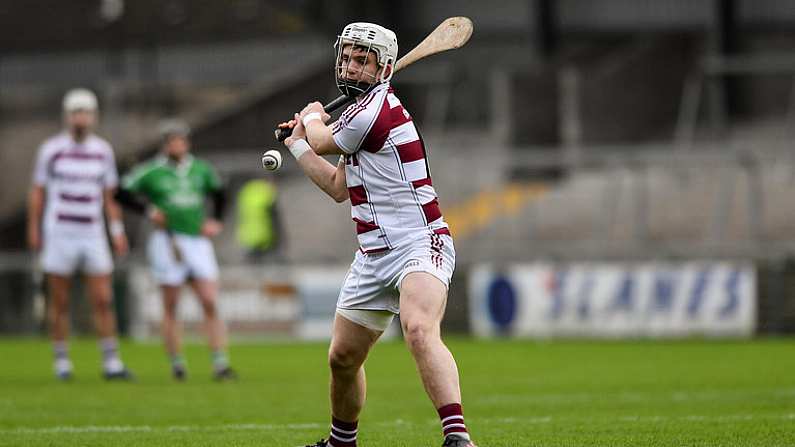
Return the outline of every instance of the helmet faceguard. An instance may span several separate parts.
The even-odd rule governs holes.
[[[335,76],[338,89],[345,95],[353,97],[361,95],[377,84],[391,80],[398,49],[395,35],[392,31],[375,24],[360,22],[346,26],[334,45],[336,51]],[[374,52],[379,69],[375,75],[367,74],[359,74],[356,80],[347,79],[348,68],[355,51],[358,58],[363,53],[366,62],[370,54]],[[345,53],[346,47],[350,47],[349,52]]]

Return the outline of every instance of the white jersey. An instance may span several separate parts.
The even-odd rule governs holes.
[[[115,188],[119,182],[112,147],[106,140],[91,134],[82,142],[76,142],[68,132],[63,132],[45,141],[40,147],[33,175],[33,184],[47,188],[43,227],[45,236],[50,235],[104,236],[103,203],[103,193],[105,189]]]
[[[403,242],[420,233],[450,234],[439,207],[437,196],[432,184],[425,147],[409,114],[403,107],[388,83],[382,83],[351,105],[332,126],[334,140],[338,147],[346,153],[345,173],[357,235],[361,250],[367,254],[396,248]]]

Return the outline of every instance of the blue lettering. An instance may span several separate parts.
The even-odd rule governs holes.
[[[594,286],[594,275],[590,273],[586,273],[578,291],[577,314],[580,320],[586,320],[589,318],[591,311],[591,298]]]
[[[548,318],[555,320],[561,318],[565,305],[565,298],[564,293],[568,275],[567,269],[556,269],[553,275],[551,287],[551,297],[552,301],[549,313]]]
[[[739,287],[742,276],[742,271],[738,267],[732,270],[727,278],[724,286],[727,298],[726,303],[721,308],[718,313],[719,317],[723,319],[732,317],[736,313],[739,308],[740,301],[739,292]]]
[[[692,318],[698,315],[704,300],[709,281],[711,271],[709,267],[705,267],[698,272],[691,292],[690,299],[687,306],[687,310],[688,316]]]
[[[624,275],[621,282],[613,304],[611,305],[611,309],[613,312],[624,311],[632,311],[634,305],[633,300],[634,302],[635,279],[631,271],[627,271]]]
[[[659,271],[654,279],[653,299],[650,311],[653,313],[658,312],[670,313],[673,303],[673,297],[677,279],[674,273],[669,271]]]

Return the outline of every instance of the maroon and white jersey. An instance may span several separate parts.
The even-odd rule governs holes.
[[[332,126],[334,140],[338,147],[346,153],[345,173],[359,244],[363,252],[370,253],[395,248],[406,238],[422,232],[433,232],[439,234],[450,234],[439,207],[437,196],[432,184],[425,147],[409,113],[404,109],[389,83],[382,83],[351,105]]]
[[[46,234],[60,234],[86,236],[104,236],[103,203],[103,190],[117,187],[118,177],[112,147],[106,140],[91,134],[81,142],[76,142],[68,132],[63,132],[45,141],[40,147],[33,175],[33,184],[47,188],[43,228]]]

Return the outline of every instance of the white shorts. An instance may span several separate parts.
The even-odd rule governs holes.
[[[201,236],[196,236],[174,233],[174,240],[181,256],[181,261],[176,260],[166,232],[162,230],[156,230],[150,237],[147,249],[149,260],[153,275],[158,284],[175,286],[184,284],[188,279],[197,279],[216,280],[218,276],[218,268],[212,243],[208,238]]]
[[[107,239],[104,235],[95,236],[56,235],[48,234],[44,239],[41,257],[42,270],[47,273],[66,276],[70,276],[78,270],[91,275],[102,275],[111,273],[113,269],[113,263]]]
[[[399,314],[399,290],[401,282],[407,274],[414,272],[427,272],[437,278],[448,288],[455,266],[455,251],[452,238],[448,235],[433,234],[429,231],[423,233],[393,249],[382,253],[366,254],[358,251],[342,286],[337,304],[337,309],[388,311],[394,314]]]

